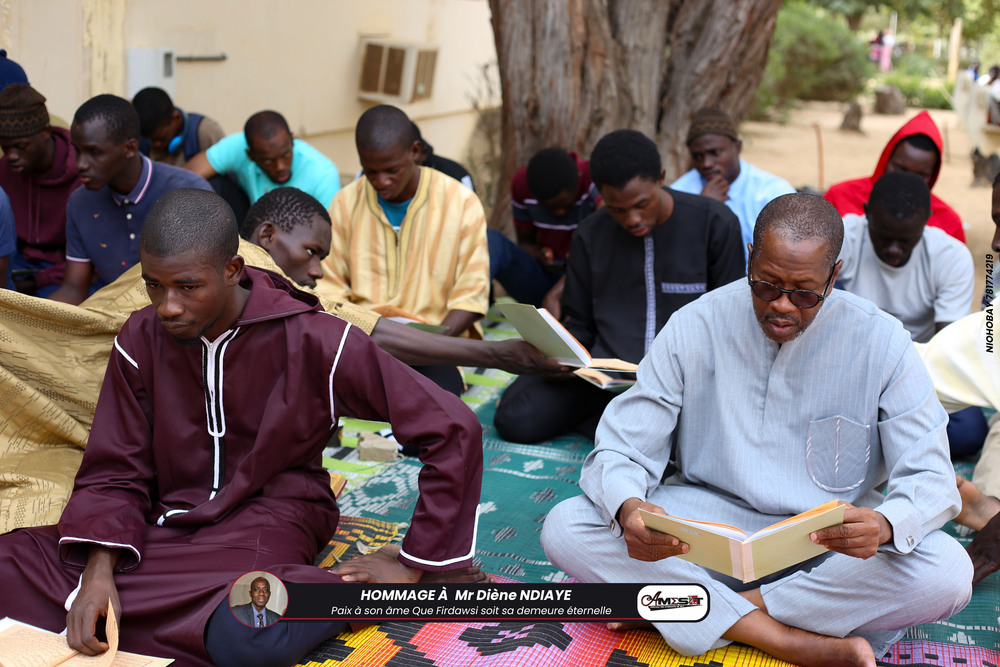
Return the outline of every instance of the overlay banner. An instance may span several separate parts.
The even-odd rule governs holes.
[[[341,619],[352,621],[418,620],[423,621],[506,621],[513,620],[589,622],[626,621],[695,622],[705,618],[709,609],[709,595],[703,587],[695,584],[590,584],[574,583],[552,584],[298,584],[287,582],[289,604],[282,620],[320,620]]]

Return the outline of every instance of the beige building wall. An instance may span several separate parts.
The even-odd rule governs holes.
[[[218,120],[227,132],[237,132],[251,113],[269,108],[283,113],[296,135],[307,140],[335,160],[345,178],[357,172],[358,162],[353,143],[353,127],[358,116],[373,103],[357,99],[363,37],[438,45],[433,94],[429,100],[400,106],[417,122],[436,152],[464,163],[476,117],[469,98],[480,88],[481,68],[496,59],[487,0],[169,0],[5,0],[0,3],[0,44],[24,67],[33,85],[48,98],[51,112],[69,120],[79,103],[102,91],[126,96],[127,48],[174,48],[179,57],[226,55],[225,61],[177,62],[175,102],[186,109],[204,113]]]

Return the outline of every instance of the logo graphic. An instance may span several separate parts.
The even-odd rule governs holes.
[[[707,591],[701,585],[691,584],[679,584],[677,585],[655,585],[642,587],[637,596],[637,609],[640,616],[647,620],[661,622],[691,622],[703,620],[709,612],[709,600]]]

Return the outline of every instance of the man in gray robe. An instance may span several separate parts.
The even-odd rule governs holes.
[[[961,546],[938,529],[958,512],[959,504],[945,434],[946,418],[926,371],[901,324],[866,300],[833,289],[844,228],[837,212],[819,197],[794,194],[776,198],[760,213],[749,249],[748,279],[726,285],[679,310],[663,328],[639,368],[637,385],[611,403],[597,431],[597,446],[585,463],[580,484],[586,495],[563,502],[546,517],[542,543],[552,562],[584,582],[697,583],[709,592],[708,616],[699,623],[657,624],[657,629],[677,652],[695,655],[737,640],[799,665],[830,664],[870,665],[911,625],[945,618],[964,607],[971,595],[971,563]],[[690,549],[676,537],[646,530],[637,509],[735,525],[750,533],[835,498],[847,504],[844,524],[814,532],[810,538],[830,551],[749,585],[672,557]],[[671,460],[677,471],[662,479]]]

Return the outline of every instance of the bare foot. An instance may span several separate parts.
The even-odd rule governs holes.
[[[861,637],[850,637],[840,638],[817,634],[796,628],[789,627],[786,637],[788,641],[781,646],[759,647],[774,656],[801,667],[876,667],[874,654],[868,641]]]
[[[775,657],[802,667],[876,667],[875,657],[869,643],[862,637],[850,637],[840,638],[818,634],[782,624],[762,611],[756,610],[744,616],[731,627],[723,636],[728,639],[756,647]]]
[[[458,570],[440,571],[422,571],[420,583],[493,583],[492,577],[475,566],[472,566]],[[399,545],[392,544],[383,546],[380,550],[397,558],[401,549]]]
[[[1000,500],[994,497],[983,494],[972,482],[956,475],[956,482],[962,501],[962,510],[954,520],[958,524],[963,525],[978,531],[982,530],[989,521],[1000,512]]]
[[[330,571],[342,576],[348,582],[383,583],[491,583],[492,578],[475,566],[450,571],[430,572],[408,567],[398,560],[400,545],[387,545],[374,552],[353,558],[330,569]]]
[[[861,637],[851,637],[839,638],[805,633],[819,638],[807,649],[806,653],[799,653],[792,662],[803,667],[876,667],[874,654],[868,641]]]
[[[634,629],[655,630],[655,629],[652,623],[648,621],[628,621],[624,622],[608,622],[606,626],[609,631],[625,631]]]
[[[345,582],[384,583],[417,583],[420,579],[422,571],[409,567],[400,562],[397,558],[399,551],[398,545],[390,545],[371,553],[358,556],[331,568],[330,571],[341,576]]]
[[[974,566],[973,587],[988,575],[1000,569],[1000,515],[997,515],[982,528],[967,548],[968,553]]]

